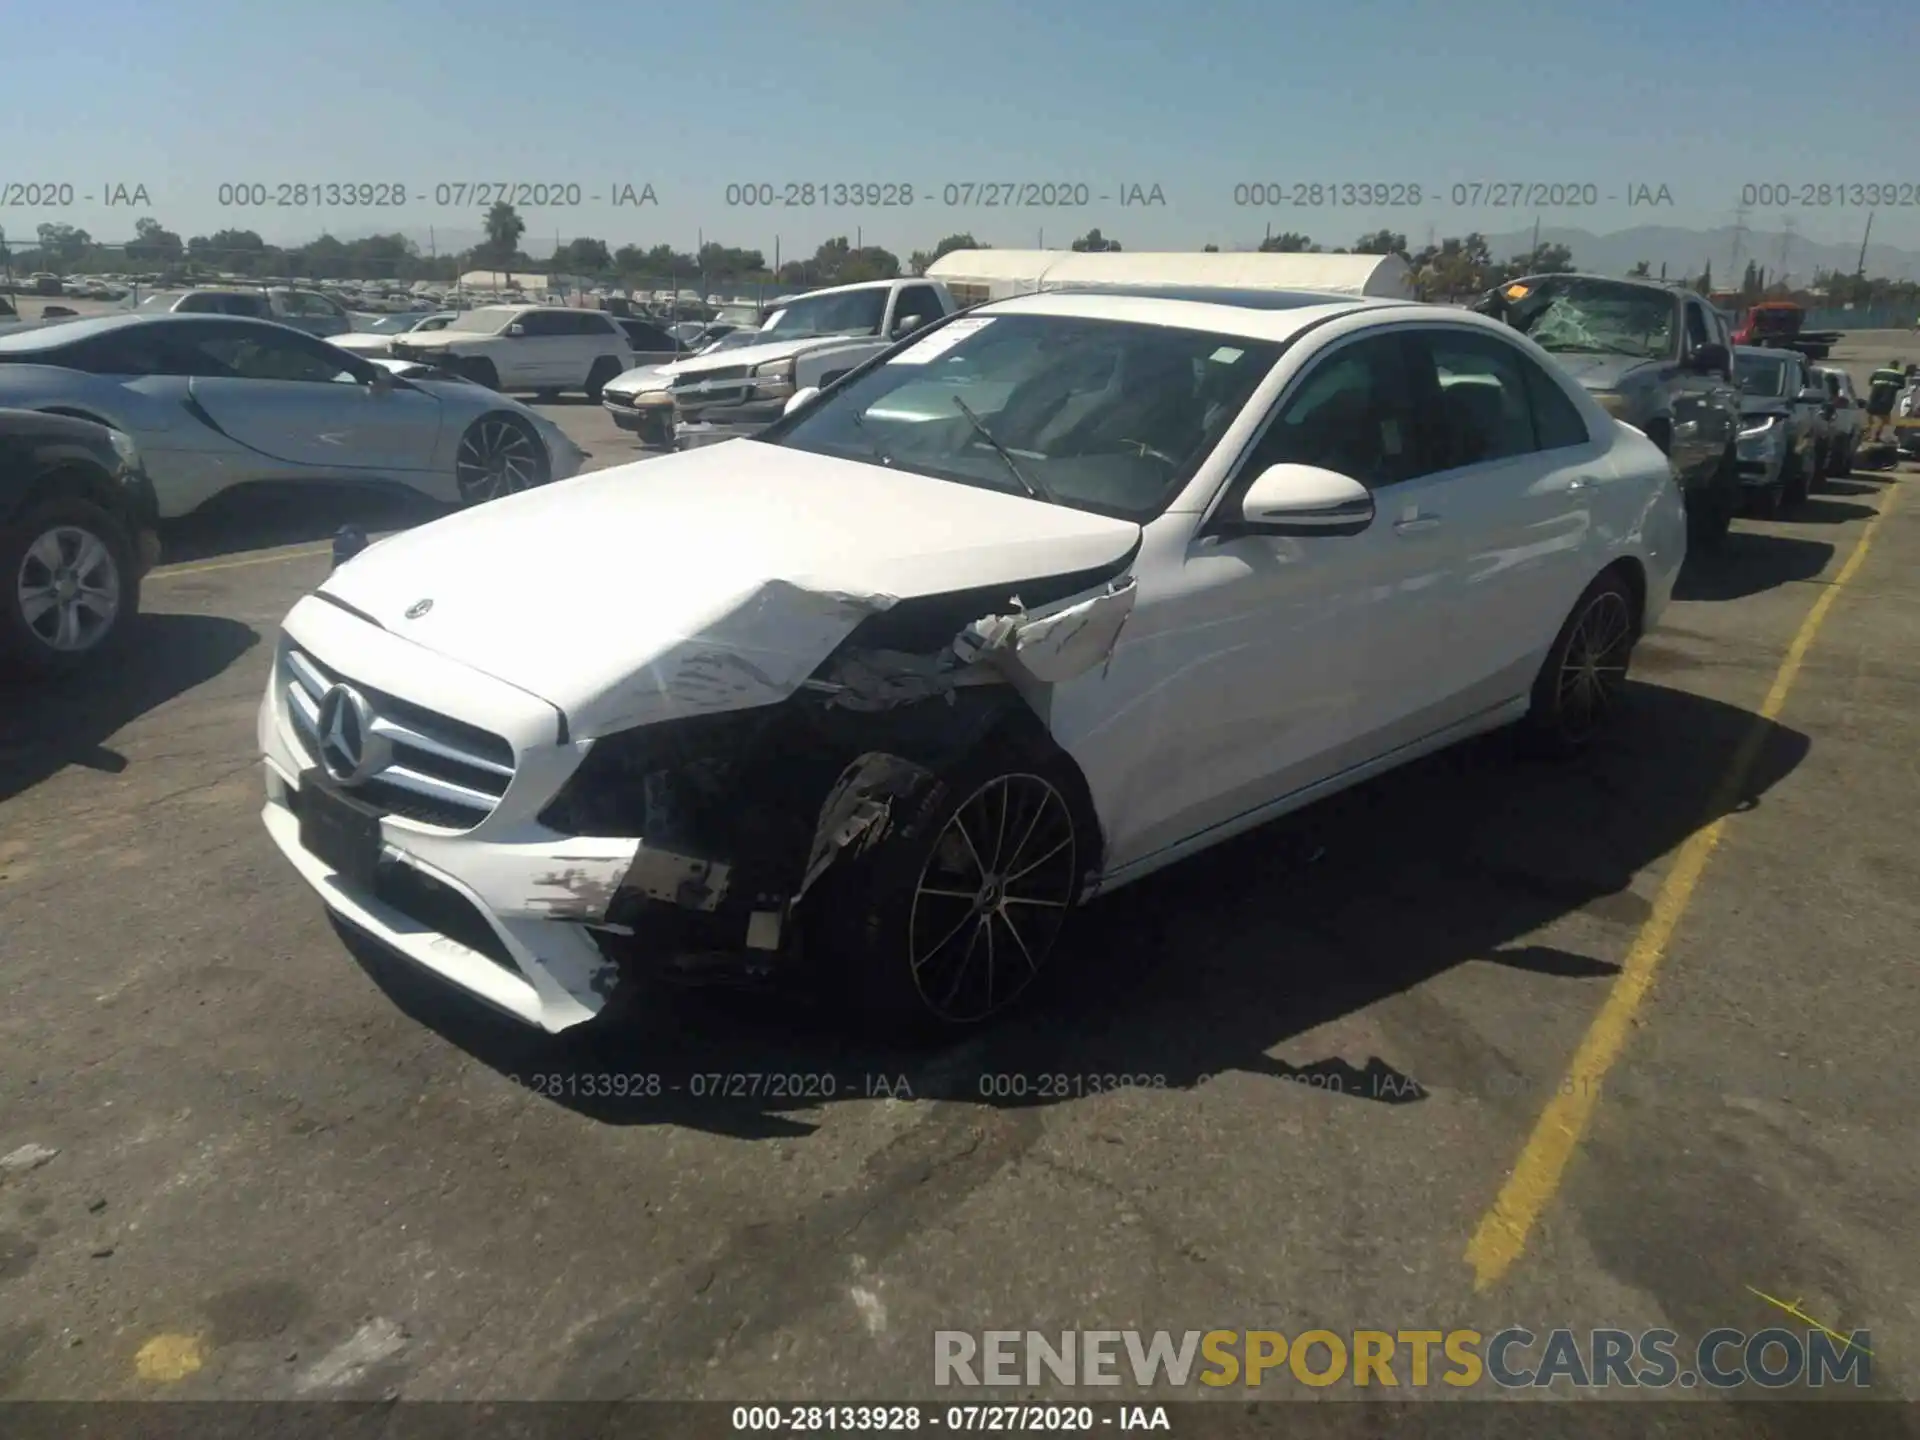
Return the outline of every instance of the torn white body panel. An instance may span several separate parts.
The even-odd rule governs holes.
[[[393,634],[551,702],[567,715],[575,739],[678,716],[774,703],[793,691],[863,619],[903,599],[1000,586],[1119,564],[1140,541],[1138,525],[1011,494],[750,441],[615,468],[475,507],[392,538],[341,567],[322,588]]]

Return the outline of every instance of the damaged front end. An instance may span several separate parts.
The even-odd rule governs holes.
[[[885,841],[909,806],[938,778],[984,746],[1045,732],[1051,687],[1105,665],[1134,606],[1131,553],[1114,567],[1005,588],[899,601],[866,617],[799,687],[774,704],[669,719],[601,737],[539,819],[554,832],[577,837],[642,837],[634,859],[591,928],[604,954],[623,970],[643,964],[686,980],[763,981],[805,959],[800,908],[834,869]],[[1098,874],[1098,853],[1090,855],[1086,879]]]

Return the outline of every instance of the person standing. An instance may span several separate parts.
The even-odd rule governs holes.
[[[1869,379],[1866,409],[1868,424],[1862,445],[1876,444],[1885,438],[1890,426],[1896,398],[1907,385],[1907,370],[1902,361],[1897,359],[1873,371]]]

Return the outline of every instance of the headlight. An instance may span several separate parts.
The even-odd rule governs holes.
[[[1627,420],[1630,413],[1630,407],[1626,397],[1618,391],[1596,391],[1593,397],[1608,414],[1616,419]]]
[[[1783,435],[1785,427],[1783,417],[1769,414],[1749,423],[1743,423],[1740,433],[1740,440],[1755,443]]]
[[[784,399],[794,392],[795,360],[789,359],[769,362],[753,367],[749,377],[758,396],[765,399]]]
[[[136,446],[129,436],[116,429],[109,429],[109,436],[113,449],[127,469],[137,469],[140,465],[140,457]]]

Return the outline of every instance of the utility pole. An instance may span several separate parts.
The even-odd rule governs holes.
[[[1863,235],[1855,272],[1857,279],[1864,279],[1864,273],[1865,257],[1871,232],[1871,228],[1874,216],[1874,212],[1870,210]]]
[[[1740,274],[1740,266],[1747,230],[1748,207],[1743,204],[1735,208],[1735,224],[1729,263],[1729,273]]]
[[[1539,238],[1540,224],[1540,217],[1536,214],[1532,237],[1532,247],[1529,253],[1530,263],[1537,266],[1540,250],[1540,242]]]

